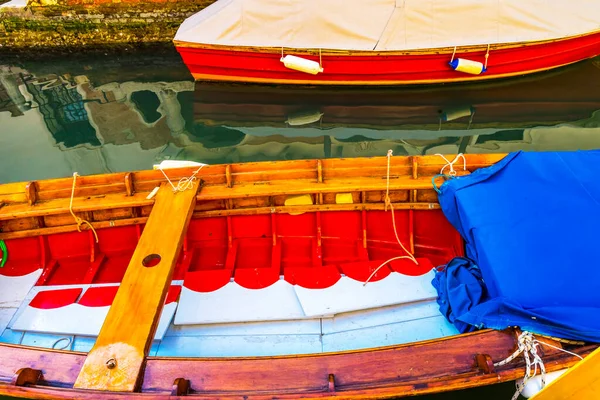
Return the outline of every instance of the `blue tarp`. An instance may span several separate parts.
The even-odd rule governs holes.
[[[537,333],[573,339],[600,342],[600,151],[577,151],[573,152],[513,152],[493,166],[480,169],[469,175],[448,180],[440,188],[439,200],[444,214],[466,241],[467,258],[458,258],[451,261],[443,273],[438,273],[433,283],[438,288],[440,309],[462,332],[483,327],[498,329],[514,326]]]

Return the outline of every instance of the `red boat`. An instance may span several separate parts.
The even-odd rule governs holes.
[[[185,395],[195,399],[277,399],[322,398],[382,399],[456,390],[523,378],[524,356],[509,358],[518,347],[522,333],[515,329],[460,334],[438,311],[431,269],[464,252],[462,238],[443,216],[431,179],[449,165],[442,156],[390,157],[290,161],[219,165],[65,178],[0,185],[0,357],[0,394],[24,398],[105,399],[167,399]],[[544,337],[543,358],[548,373],[569,368],[598,345],[560,342]],[[463,175],[502,160],[501,155],[466,155],[458,173]],[[174,190],[169,182],[179,182]]]
[[[458,4],[450,2],[380,0],[339,2],[254,0],[220,0],[184,21],[174,39],[177,49],[196,80],[321,85],[385,85],[428,84],[485,80],[515,76],[548,70],[600,55],[599,17],[592,2],[584,0],[546,4],[510,0],[501,3],[466,0]]]

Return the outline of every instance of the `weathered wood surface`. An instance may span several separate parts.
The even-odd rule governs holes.
[[[324,354],[251,358],[197,359],[148,357],[140,393],[102,392],[70,389],[75,381],[85,357],[82,353],[47,350],[0,344],[0,394],[31,398],[123,399],[128,398],[153,399],[168,399],[172,392],[175,379],[182,378],[190,381],[190,397],[198,399],[259,399],[338,398],[369,399],[398,397],[455,390],[513,380],[523,376],[524,364],[520,358],[488,375],[477,368],[476,355],[484,351],[497,363],[515,350],[517,334],[510,330],[502,332],[486,330],[474,333],[410,344],[373,349]],[[15,372],[22,367],[27,367],[42,370],[44,378],[43,386],[17,387],[8,383]],[[557,351],[544,354],[544,362],[549,372],[574,365],[579,358]],[[585,357],[597,346],[582,346],[571,350]],[[335,377],[332,391],[329,377],[332,373]]]
[[[94,346],[90,352],[75,383],[75,388],[117,391],[131,391],[135,390],[147,354],[151,345],[172,277],[173,272],[194,207],[198,185],[196,180],[192,189],[181,192],[174,192],[169,185],[163,184],[158,192],[155,204],[112,304]]]
[[[315,205],[336,205],[336,193],[351,193],[355,208],[357,203],[382,204],[386,187],[387,157],[311,160],[268,162],[205,166],[198,175],[202,182],[202,193],[198,195],[195,213],[212,212],[225,216],[227,212],[257,213],[268,212],[274,207],[284,207],[288,195],[310,194]],[[78,177],[72,209],[97,228],[143,222],[138,219],[148,217],[155,200],[145,198],[157,185],[166,181],[161,171],[143,171]],[[76,230],[76,224],[69,212],[72,178],[62,178],[41,181],[4,184],[0,186],[0,239],[48,234]],[[438,201],[430,179],[443,168],[446,162],[441,156],[428,156],[392,156],[390,171],[390,198],[402,209],[402,203],[418,203],[425,208]],[[503,158],[502,154],[486,155],[465,155],[467,172],[462,172],[462,160],[455,163],[455,169],[461,174],[490,165]],[[164,170],[173,182],[194,173],[194,167]],[[451,161],[455,156],[447,156]]]

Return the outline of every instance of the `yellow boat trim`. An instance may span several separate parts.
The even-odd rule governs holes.
[[[597,349],[581,361],[580,361],[555,380],[550,383],[541,391],[530,399],[533,400],[585,400],[600,399],[600,349]]]

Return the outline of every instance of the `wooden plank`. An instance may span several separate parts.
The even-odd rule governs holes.
[[[119,194],[111,194],[90,198],[75,198],[73,204],[73,211],[79,213],[79,212],[92,211],[114,208],[123,208],[136,206],[151,205],[153,200],[146,200],[147,192],[145,193],[137,193],[129,197],[125,193]],[[70,197],[40,202],[33,207],[24,203],[4,206],[0,210],[0,220],[7,220],[15,218],[34,216],[43,216],[68,212],[69,208]]]
[[[564,400],[587,399],[600,399],[600,349],[597,349],[562,375],[548,385],[537,394],[532,397],[532,400]]]
[[[193,184],[193,189],[182,192],[173,192],[169,186],[163,184],[158,192],[154,206],[126,272],[94,346],[90,352],[75,383],[75,388],[131,392],[135,390],[159,320],[174,269],[195,204],[198,181]]]

